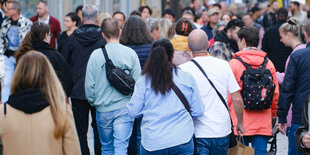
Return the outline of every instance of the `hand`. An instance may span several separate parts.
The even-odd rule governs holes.
[[[310,148],[310,132],[309,132],[305,135],[304,136],[302,139],[302,143],[306,148]]]
[[[280,123],[279,125],[278,123],[279,129],[279,131],[284,135],[285,135],[287,128],[287,124],[285,123]]]
[[[243,136],[245,132],[245,129],[243,123],[240,123],[238,122],[236,127],[238,135],[241,136]]]

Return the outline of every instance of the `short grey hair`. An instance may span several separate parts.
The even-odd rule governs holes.
[[[16,1],[11,1],[8,3],[12,3],[12,8],[18,10],[19,14],[21,11],[21,7],[20,2]]]
[[[82,12],[82,20],[84,21],[91,20],[96,21],[99,14],[98,8],[96,6],[92,5],[87,5],[83,7]]]

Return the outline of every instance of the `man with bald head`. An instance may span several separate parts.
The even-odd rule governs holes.
[[[233,106],[237,119],[237,123],[236,128],[237,134],[242,135],[245,131],[243,124],[243,102],[239,92],[240,88],[227,61],[225,61],[211,56],[210,57],[207,50],[209,45],[208,38],[206,34],[203,30],[197,29],[191,32],[188,37],[188,42],[190,50],[193,52],[193,60],[178,66],[183,70],[191,74],[196,81],[203,102],[206,108],[203,116],[194,120],[196,143],[195,149],[198,154],[227,154],[229,143],[229,135],[231,132],[231,122],[229,113],[222,101],[206,77],[199,68],[195,65],[194,60],[200,66],[225,100],[225,104],[227,103],[228,93],[230,93],[233,102]]]

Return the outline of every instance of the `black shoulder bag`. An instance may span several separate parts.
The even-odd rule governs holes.
[[[108,55],[105,48],[103,46],[102,51],[103,53],[106,61],[105,66],[107,78],[111,85],[117,90],[123,94],[126,95],[132,94],[134,90],[135,80],[122,69],[119,67],[114,65],[111,59],[109,59]]]
[[[197,66],[207,79],[212,87],[213,87],[219,97],[220,98],[222,102],[225,106],[228,111],[229,114],[229,109],[226,103],[226,102],[223,97],[217,89],[211,80],[210,80],[205,72],[199,64],[193,59],[191,61]],[[231,129],[232,131],[229,136],[230,137],[229,144],[229,148],[236,146],[237,144],[236,136],[234,134],[233,128],[233,124],[231,119],[230,117],[231,122]],[[230,114],[228,115],[230,116]]]

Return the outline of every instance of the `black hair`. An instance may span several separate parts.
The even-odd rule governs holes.
[[[278,18],[278,20],[287,20],[288,16],[288,12],[287,9],[283,8],[281,8],[277,10],[276,14]]]
[[[130,16],[128,20],[125,23],[123,27],[120,39],[120,43],[127,45],[135,45],[151,43],[153,42],[153,38],[148,30],[146,25],[144,21],[138,16]]]
[[[126,19],[126,17],[124,13],[119,11],[115,12],[114,12],[112,16],[113,17],[117,14],[121,14],[123,16],[124,22]]]
[[[292,1],[291,3],[295,5],[299,8],[300,7],[300,3],[297,1]]]
[[[148,9],[148,10],[151,16],[152,14],[152,10],[149,6],[145,5],[146,6],[141,6],[140,5],[139,10],[141,14],[145,8]]]
[[[131,12],[130,15],[131,16],[137,16],[141,17],[141,13],[137,10],[135,10]]]
[[[162,14],[162,17],[164,17],[164,15],[168,14],[174,17],[175,19],[175,14],[173,10],[169,9],[165,9]]]
[[[180,18],[177,22],[175,29],[176,34],[181,35],[188,36],[189,34],[194,28],[192,23],[189,19],[185,18]]]
[[[259,30],[258,32],[257,28],[250,26],[251,27],[247,26],[245,26],[243,27],[239,30],[237,34],[239,39],[242,40],[240,39],[245,39],[245,40],[247,47],[257,47],[259,42]]]
[[[81,5],[77,6],[75,11],[76,15],[79,11],[82,11],[83,7],[84,6]]]
[[[170,91],[172,87],[173,77],[173,68],[177,68],[172,64],[172,59],[174,50],[172,45],[168,39],[160,39],[156,41],[155,41],[153,45],[147,61],[143,69],[142,74],[147,76],[148,77],[146,78],[151,80],[151,86],[153,90],[154,90],[156,94],[159,92],[164,95],[165,93]]]
[[[74,25],[78,26],[80,22],[80,18],[78,17],[76,13],[72,12],[69,13],[65,16],[70,17],[73,22],[76,22],[76,24]]]
[[[237,27],[238,27],[242,28],[244,25],[243,21],[242,21],[238,19],[234,19],[230,21],[229,21],[227,25],[224,30],[226,33],[228,29],[233,30]]]
[[[211,6],[216,7],[218,7],[221,11],[222,8],[220,4],[218,3],[216,3]]]
[[[195,12],[193,8],[189,7],[186,7],[182,9],[181,14],[183,15],[184,12],[189,10],[190,11],[191,11],[193,16],[195,16]]]

